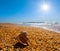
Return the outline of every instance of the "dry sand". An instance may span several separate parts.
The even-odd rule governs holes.
[[[13,24],[0,24],[0,48],[3,48],[4,51],[6,50],[11,51],[20,51],[18,50],[25,51],[60,51],[60,33],[55,33],[57,32],[50,31],[40,28],[31,27],[25,26],[17,26]],[[22,48],[16,48],[18,49],[14,48],[13,44],[14,46],[18,41],[12,37],[17,36],[18,36],[21,31],[27,31],[28,33],[28,37],[31,43],[29,46]],[[7,47],[8,45],[8,49]]]

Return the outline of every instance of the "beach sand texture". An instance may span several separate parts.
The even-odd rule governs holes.
[[[40,28],[31,27],[27,26],[19,26],[12,24],[6,24],[8,23],[2,24],[1,22],[0,27],[0,50],[2,47],[2,50],[7,51],[5,50],[12,51],[60,51],[60,33],[55,33],[57,32],[50,31]],[[13,44],[14,46],[18,41],[12,37],[17,36],[18,36],[21,31],[26,31],[28,33],[28,37],[30,41],[31,44],[28,46],[21,48],[14,48]]]

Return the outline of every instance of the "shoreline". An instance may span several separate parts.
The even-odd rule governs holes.
[[[27,24],[23,25],[25,24],[22,25],[21,23],[22,26],[27,26],[32,27],[41,28],[46,30],[53,31],[59,33],[60,33],[60,30],[58,29],[60,26],[59,24],[59,26],[53,25],[37,25],[29,24],[31,25]]]

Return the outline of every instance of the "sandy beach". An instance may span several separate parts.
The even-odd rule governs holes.
[[[18,50],[25,51],[60,51],[60,33],[59,33],[52,31],[46,30],[41,28],[35,27],[23,26],[19,26],[12,24],[0,24],[0,48],[2,48],[2,50],[6,51],[4,50],[8,49],[8,51],[20,51]],[[20,35],[18,34],[22,31],[27,31],[28,33],[28,37],[31,43],[29,46],[22,48],[14,48],[13,44],[14,46],[17,42],[17,40],[11,37],[15,36]],[[8,48],[5,47],[8,46]]]

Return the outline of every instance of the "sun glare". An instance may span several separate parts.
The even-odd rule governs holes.
[[[44,11],[49,11],[50,7],[48,4],[42,4],[41,6],[41,10]]]
[[[48,5],[44,5],[46,4],[42,5],[42,9],[46,11],[47,10],[49,9]]]

